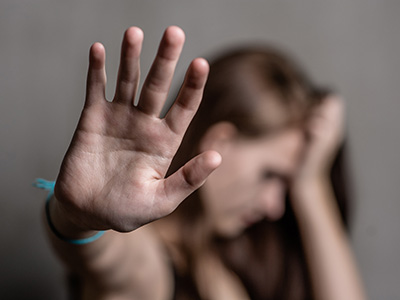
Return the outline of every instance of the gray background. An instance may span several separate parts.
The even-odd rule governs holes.
[[[399,195],[400,185],[399,132],[400,124],[397,118],[400,107],[398,92],[400,83],[400,1],[380,0],[291,1],[287,0],[253,1],[209,0],[140,1],[116,0],[111,1],[79,0],[60,1],[50,0],[1,0],[0,7],[0,183],[1,191],[0,218],[0,299],[66,299],[61,266],[50,250],[45,238],[40,218],[45,193],[30,186],[35,177],[54,178],[75,126],[83,103],[88,50],[95,40],[104,43],[107,51],[108,97],[113,96],[121,37],[127,26],[138,25],[145,31],[142,66],[143,74],[147,72],[160,37],[165,27],[172,24],[180,25],[187,33],[187,41],[178,69],[177,79],[181,79],[184,69],[192,58],[211,54],[228,46],[255,41],[263,41],[275,44],[290,51],[319,83],[331,83],[347,100],[352,172],[355,178],[356,210],[353,216],[351,238],[370,299],[398,299],[400,276],[400,242]]]

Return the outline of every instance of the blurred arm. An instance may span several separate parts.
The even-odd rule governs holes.
[[[344,131],[344,105],[343,100],[335,96],[330,96],[322,101],[320,105],[314,109],[306,126],[306,132],[307,142],[301,163],[292,183],[291,192],[292,204],[298,223],[311,276],[313,289],[317,299],[329,300],[340,299],[358,300],[365,299],[361,278],[356,266],[346,231],[344,227],[333,191],[329,175],[333,160],[343,139]]]
[[[307,184],[295,192],[295,198],[293,199],[294,209],[297,219],[311,276],[313,290],[316,298],[326,300],[342,299],[361,300],[366,298],[360,276],[356,266],[355,259],[351,250],[347,233],[342,222],[329,179],[325,178],[321,178]]]

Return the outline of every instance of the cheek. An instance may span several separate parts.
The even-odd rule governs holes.
[[[246,159],[237,155],[235,156],[223,157],[223,162],[220,167],[211,174],[203,187],[205,200],[212,209],[216,209],[231,212],[229,211],[244,206],[249,203],[249,199],[253,198],[255,191],[254,185],[252,183],[254,175],[250,170],[249,165]]]
[[[250,198],[252,193],[251,184],[250,174],[247,174],[244,170],[231,165],[221,166],[222,168],[212,175],[210,185],[213,192],[214,196],[218,197],[217,201],[221,203],[221,206],[235,206],[245,201],[246,198]]]
[[[256,164],[245,156],[237,156],[227,159],[221,169],[221,173],[216,175],[221,177],[221,184],[220,188],[228,195],[230,196],[231,200],[238,201],[242,198],[251,198],[255,191],[257,180]]]

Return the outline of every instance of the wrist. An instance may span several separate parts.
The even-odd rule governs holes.
[[[290,190],[290,194],[291,204],[296,213],[303,214],[308,214],[309,211],[318,211],[321,207],[325,207],[326,202],[330,202],[333,194],[332,189],[331,181],[329,176],[325,175],[319,175],[321,176],[304,177],[295,181],[291,186]]]
[[[46,215],[49,226],[55,235],[61,239],[74,244],[79,243],[70,241],[77,241],[81,239],[86,239],[96,235],[100,231],[86,229],[74,222],[73,218],[69,217],[71,214],[65,209],[60,201],[53,194],[46,204]]]
[[[296,196],[297,197],[307,193],[312,192],[312,190],[324,188],[331,186],[331,181],[330,177],[329,172],[324,170],[319,171],[311,172],[300,174],[294,177],[291,183],[291,188],[290,188],[292,196]]]
[[[80,226],[70,218],[68,216],[72,216],[72,213],[68,214],[66,209],[63,208],[60,202],[56,199],[54,195],[55,181],[49,181],[39,178],[32,184],[36,187],[47,190],[48,194],[46,199],[45,212],[48,226],[51,232],[59,239],[71,244],[80,245],[91,243],[101,237],[104,233],[104,231],[87,230]]]

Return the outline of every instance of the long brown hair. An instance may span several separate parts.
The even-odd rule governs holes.
[[[231,122],[242,135],[255,136],[276,131],[290,125],[303,122],[310,111],[328,92],[315,86],[294,62],[281,52],[270,47],[251,47],[236,50],[222,56],[211,63],[210,73],[201,105],[188,130],[169,172],[174,171],[198,152],[199,142],[209,127],[221,121]],[[196,256],[207,247],[215,249],[226,267],[236,273],[243,283],[252,299],[312,299],[310,280],[296,221],[288,200],[287,209],[283,218],[275,222],[263,221],[246,230],[241,236],[229,240],[208,236],[204,227],[205,217],[199,192],[195,192],[169,217],[178,224],[179,242],[175,241],[174,249],[179,249],[181,263],[177,270],[186,285],[183,290],[192,296],[197,295],[194,274]],[[347,223],[347,190],[344,165],[344,152],[342,146],[332,167],[332,183],[344,222]]]

